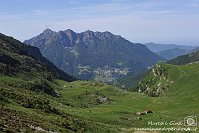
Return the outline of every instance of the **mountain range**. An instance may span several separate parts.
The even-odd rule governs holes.
[[[183,50],[179,48],[175,47],[177,48],[174,48],[162,51],[157,52],[158,55],[167,60],[170,60],[175,58],[179,56],[188,54],[194,51],[195,50]]]
[[[182,55],[185,55],[192,52],[199,47],[197,46],[188,46],[184,45],[168,44],[160,44],[150,43],[146,43],[145,46],[146,46],[152,51],[157,54],[161,57],[167,60],[170,60]]]
[[[186,55],[180,56],[167,62],[167,63],[177,65],[186,65],[187,64],[198,63],[199,59],[199,50],[195,50],[195,51],[191,53]]]
[[[145,43],[147,44],[143,44],[148,47],[151,51],[156,52],[162,51],[170,49],[177,48],[184,50],[192,50],[198,48],[198,46],[193,46],[183,45],[169,44],[163,44],[149,43]]]
[[[49,29],[46,29],[39,35],[28,40],[24,41],[24,43],[34,46],[39,48],[44,57],[45,57],[55,64],[56,66],[64,71],[69,74],[81,79],[93,79],[97,81],[102,81],[112,83],[125,76],[130,73],[133,73],[144,70],[153,65],[157,62],[164,59],[152,52],[145,46],[141,44],[137,43],[132,43],[118,35],[115,35],[109,32],[100,32],[86,31],[81,33],[77,33],[69,29],[64,31],[60,31],[56,32]]]

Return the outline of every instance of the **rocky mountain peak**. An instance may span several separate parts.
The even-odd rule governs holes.
[[[55,32],[48,28],[46,29],[41,33],[46,34],[51,34]]]
[[[74,34],[76,32],[72,31],[74,30],[68,29],[63,32],[70,34]]]
[[[111,32],[107,31],[101,33],[103,33],[103,34],[111,36],[113,35]]]
[[[77,33],[70,29],[68,29],[64,31],[70,40],[73,40],[75,37],[76,39]]]
[[[93,37],[94,36],[94,32],[89,30],[86,31],[81,33],[84,37]]]

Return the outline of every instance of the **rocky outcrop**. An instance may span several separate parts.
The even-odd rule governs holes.
[[[139,93],[144,93],[150,96],[156,97],[164,93],[165,89],[167,89],[168,88],[170,83],[171,83],[168,79],[168,73],[167,68],[166,68],[159,64],[156,64],[151,70],[147,76],[141,81],[138,84],[137,89]]]

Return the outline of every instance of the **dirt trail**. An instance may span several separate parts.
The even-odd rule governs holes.
[[[188,76],[189,74],[186,73],[186,72],[179,68],[179,66],[177,66],[178,70],[184,74]]]

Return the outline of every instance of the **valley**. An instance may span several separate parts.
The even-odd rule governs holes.
[[[22,115],[18,120],[21,124],[18,128],[23,131],[36,131],[30,128],[30,124],[35,127],[40,127],[48,131],[61,132],[73,132],[77,131],[88,132],[134,132],[136,128],[145,128],[150,127],[157,128],[157,126],[148,125],[148,121],[159,122],[167,122],[174,121],[179,122],[183,121],[185,117],[195,115],[193,116],[198,116],[198,91],[197,89],[198,85],[197,81],[199,77],[195,73],[192,68],[198,69],[199,65],[180,67],[180,70],[175,66],[162,64],[163,67],[167,67],[171,73],[174,70],[176,75],[170,74],[169,75],[170,80],[175,81],[158,97],[149,97],[145,94],[125,91],[118,88],[103,83],[87,81],[81,81],[67,82],[60,80],[56,80],[54,84],[50,83],[51,86],[56,90],[59,95],[58,97],[54,97],[48,94],[41,92],[35,92],[15,86],[20,82],[25,84],[23,80],[1,76],[1,93],[4,103],[3,107],[1,107],[1,111],[10,112],[9,114],[2,116],[11,118],[15,117],[18,113]],[[7,123],[6,119],[2,119],[1,124],[3,124],[1,130],[5,131],[5,129],[9,130],[14,128],[15,132],[17,127],[13,127],[12,124],[16,124],[14,121]],[[138,115],[135,113],[149,109],[150,109],[154,113],[143,115]],[[108,100],[101,102],[97,101],[99,97],[107,97]],[[31,120],[25,123],[24,122],[23,117],[24,115]],[[191,75],[188,76],[179,70],[185,71]],[[32,99],[31,107],[27,102]],[[38,119],[41,123],[36,123]],[[13,93],[9,93],[11,89]],[[166,127],[174,127],[170,125]],[[190,79],[195,76],[195,79]],[[24,97],[22,99],[17,97]],[[29,127],[26,125],[29,124]]]
[[[41,132],[48,133],[81,132],[90,133],[88,132],[104,133],[108,132],[115,133],[148,132],[155,130],[158,132],[166,132],[175,130],[183,132],[195,132],[198,126],[197,123],[188,123],[185,120],[189,118],[196,119],[199,114],[198,95],[199,77],[198,51],[193,52],[191,55],[182,56],[168,62],[159,62],[148,70],[139,81],[133,90],[134,92],[124,90],[118,87],[94,80],[80,80],[65,73],[54,65],[44,57],[43,57],[38,48],[24,44],[13,38],[0,34],[0,98],[0,132],[11,132],[15,133],[22,132]],[[112,73],[128,74],[128,68],[123,67],[123,69],[113,68],[107,66],[103,69],[98,68],[96,72],[99,76],[100,80],[106,78],[106,80],[110,78]],[[83,71],[89,71],[90,66],[77,66]]]
[[[2,0],[0,6],[0,133],[199,133],[199,25],[199,0]]]

